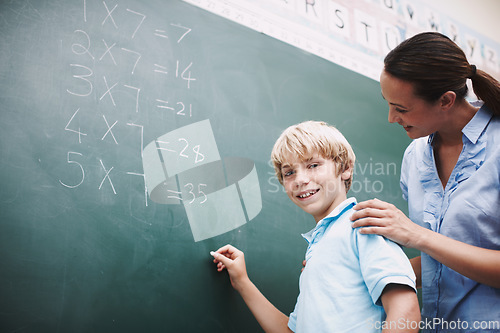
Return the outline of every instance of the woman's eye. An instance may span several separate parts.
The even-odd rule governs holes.
[[[400,113],[404,113],[408,112],[408,110],[399,108],[396,108],[395,110]]]

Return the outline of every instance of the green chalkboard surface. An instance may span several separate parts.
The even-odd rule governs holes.
[[[0,12],[0,332],[257,332],[261,330],[240,298],[231,287],[226,273],[217,273],[208,253],[229,242],[246,252],[248,274],[265,295],[284,313],[292,312],[298,292],[298,280],[306,244],[300,234],[313,228],[314,220],[291,204],[274,176],[269,157],[272,146],[283,129],[306,119],[324,120],[338,127],[352,144],[358,158],[351,195],[361,200],[378,197],[404,207],[399,187],[400,160],[408,140],[401,129],[387,123],[387,108],[381,97],[378,83],[303,51],[180,1],[84,0],[1,1]]]

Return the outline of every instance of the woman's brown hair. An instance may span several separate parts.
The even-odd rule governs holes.
[[[387,54],[384,60],[384,70],[391,75],[399,79],[410,82],[414,85],[416,95],[429,102],[435,102],[447,91],[454,91],[458,99],[464,99],[468,91],[466,80],[471,78],[473,90],[476,96],[483,101],[490,110],[496,115],[500,115],[500,83],[489,74],[479,69],[469,63],[463,50],[454,42],[445,35],[435,32],[425,32],[416,35],[404,41]]]

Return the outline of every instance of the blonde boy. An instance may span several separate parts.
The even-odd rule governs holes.
[[[357,200],[346,197],[351,183],[355,156],[349,143],[337,129],[323,122],[308,121],[287,128],[275,143],[271,156],[277,176],[291,201],[314,217],[317,226],[303,236],[309,244],[305,257],[307,264],[301,275],[299,285],[300,291],[294,311],[288,317],[277,309],[266,299],[249,279],[246,271],[243,253],[229,244],[212,253],[219,270],[227,269],[233,286],[240,294],[264,330],[270,332],[418,332],[419,308],[415,290],[415,276],[405,254],[398,245],[380,236],[372,235],[363,235],[351,227],[350,218]]]

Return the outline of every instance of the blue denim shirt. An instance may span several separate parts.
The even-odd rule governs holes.
[[[404,198],[408,201],[409,217],[412,221],[424,227],[456,240],[483,248],[500,250],[500,119],[493,116],[484,105],[463,129],[463,149],[444,189],[438,176],[433,153],[433,135],[415,140],[408,146],[403,159],[401,177],[401,186]],[[428,324],[423,326],[423,332],[500,332],[500,294],[500,290],[481,284],[463,276],[443,265],[422,252],[422,290],[423,300],[422,319]],[[456,330],[451,330],[450,326],[455,326]],[[490,326],[486,322],[493,321]]]
[[[299,285],[300,291],[294,311],[290,315],[288,325],[293,332],[329,333],[333,332],[366,333],[380,332],[385,313],[379,299],[386,285],[390,283],[405,284],[415,289],[415,276],[407,257],[398,245],[378,235],[361,235],[358,229],[353,229],[350,218],[356,201],[353,197],[341,203],[324,219],[318,222],[314,229],[302,236],[310,243],[306,253],[307,264],[301,275]]]

